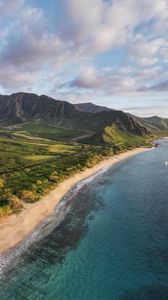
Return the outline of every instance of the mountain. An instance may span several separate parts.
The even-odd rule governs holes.
[[[97,113],[103,111],[113,111],[115,110],[104,106],[96,105],[90,102],[87,103],[79,103],[74,105],[77,109],[84,112]]]
[[[131,114],[127,113],[127,115],[134,119],[136,123],[137,123],[141,126],[146,128],[149,132],[154,133],[168,131],[168,119],[159,117],[158,116],[146,117],[141,117],[135,116]],[[103,106],[96,105],[92,103],[81,103],[75,105],[78,109],[85,112],[90,111],[88,112],[96,113],[102,111],[114,111],[114,110],[107,107]]]
[[[78,111],[70,103],[62,101],[56,101],[49,97],[43,95],[39,96],[35,94],[21,93],[17,93],[7,96],[0,96],[0,123],[7,124],[13,124],[22,123],[28,121],[36,120],[49,122],[59,124],[63,124],[64,120],[73,118],[78,115]]]
[[[154,133],[163,132],[168,131],[168,119],[159,117],[157,116],[148,117],[144,118],[131,115],[134,120],[139,123],[140,126],[144,126],[150,131]]]
[[[98,142],[102,141],[103,134],[106,127],[115,125],[119,131],[133,135],[144,136],[150,132],[132,117],[121,111],[106,109],[101,109],[93,104],[88,106],[92,108],[92,112],[82,111],[77,106],[64,101],[56,100],[50,97],[44,96],[46,95],[39,96],[35,94],[23,93],[18,93],[10,95],[0,95],[0,125],[3,126],[19,124],[23,124],[26,122],[33,122],[62,128],[79,130],[80,129],[85,130],[88,136],[93,135],[92,142],[95,138]],[[94,111],[98,109],[98,113]]]

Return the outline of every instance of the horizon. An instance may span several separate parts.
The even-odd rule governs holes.
[[[73,104],[90,102],[94,104],[128,112],[141,117],[160,116],[168,119],[168,54],[168,40],[167,36],[168,22],[168,0],[161,0],[155,3],[151,0],[126,0],[91,0],[81,0],[80,2],[76,0],[51,1],[39,0],[0,0],[1,19],[0,24],[0,61],[1,65],[0,76],[0,94],[8,94],[15,93],[21,90],[28,93],[42,94],[63,101],[67,101]]]

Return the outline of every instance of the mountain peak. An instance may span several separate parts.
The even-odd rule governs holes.
[[[112,111],[114,110],[107,107],[98,105],[97,105],[91,102],[86,102],[88,103],[81,103],[75,104],[75,107],[79,110],[85,112],[97,113],[103,111]]]

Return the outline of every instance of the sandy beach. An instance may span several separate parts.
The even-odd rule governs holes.
[[[24,210],[19,214],[0,219],[0,254],[1,254],[15,246],[20,242],[26,238],[35,228],[39,224],[53,212],[55,208],[58,204],[63,196],[75,185],[79,182],[91,176],[99,171],[104,168],[109,167],[118,162],[125,159],[144,151],[147,148],[137,148],[106,159],[101,162],[93,167],[86,170],[80,173],[78,173],[62,182],[53,190],[43,197],[40,201],[33,204],[28,204]]]

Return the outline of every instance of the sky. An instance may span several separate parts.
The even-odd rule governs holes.
[[[33,0],[0,0],[0,94],[9,94],[21,91],[47,95],[60,100],[64,100],[74,103],[91,102],[117,109],[121,109],[140,116],[148,116],[157,115],[168,118],[168,0]]]

